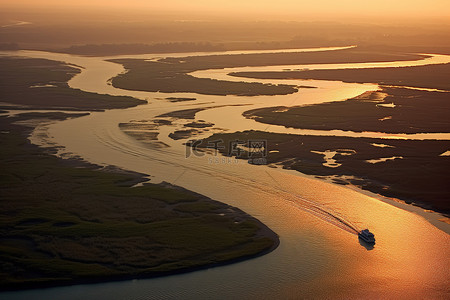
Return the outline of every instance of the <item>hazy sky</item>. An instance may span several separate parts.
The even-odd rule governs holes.
[[[0,0],[0,6],[18,7],[24,10],[28,8],[41,8],[56,7],[61,8],[74,7],[95,9],[100,8],[106,9],[115,8],[134,10],[138,8],[141,12],[148,10],[149,12],[164,11],[171,11],[176,12],[185,11],[208,12],[232,12],[236,14],[271,15],[289,14],[305,17],[310,16],[330,15],[337,16],[358,16],[367,15],[385,17],[395,16],[400,17],[441,17],[450,16],[450,0],[379,0],[375,1],[353,0],[310,0],[306,1],[296,0],[33,0]]]

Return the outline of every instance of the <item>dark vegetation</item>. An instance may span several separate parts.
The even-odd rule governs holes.
[[[243,132],[214,134],[200,145],[208,145],[207,141],[223,140],[224,149],[220,149],[221,153],[227,155],[229,151],[230,141],[267,140],[268,152],[267,163],[281,165],[285,168],[296,170],[306,174],[321,176],[338,176],[334,179],[337,183],[346,184],[350,183],[370,191],[389,197],[397,198],[426,208],[430,208],[446,214],[450,213],[450,156],[439,156],[450,149],[450,141],[385,140],[379,139],[339,137],[309,136],[270,133],[257,131],[245,131]],[[323,152],[327,150],[338,151],[334,158],[338,164],[343,164],[333,168],[322,165],[325,161],[323,155],[311,151]],[[384,158],[399,156],[404,158],[371,164],[365,160]],[[246,159],[250,155],[243,151],[238,158]],[[371,144],[385,144],[391,146],[382,148]],[[355,178],[345,179],[339,176],[355,176]],[[274,150],[280,151],[270,153]]]
[[[421,91],[416,90],[393,88],[385,88],[380,92],[369,92],[355,98],[344,101],[338,101],[306,106],[286,107],[272,107],[245,111],[244,116],[255,119],[259,122],[297,128],[323,130],[331,130],[336,129],[352,131],[368,131],[392,133],[415,133],[438,132],[450,132],[450,108],[449,93]],[[377,100],[383,93],[389,94],[382,100]],[[392,104],[396,107],[384,107],[383,104]]]
[[[28,287],[156,276],[228,262],[260,254],[276,245],[276,236],[255,219],[234,208],[180,188],[166,184],[148,184],[138,187],[130,187],[144,178],[140,174],[96,170],[96,166],[61,160],[28,143],[23,128],[10,122],[25,119],[20,116],[16,118],[0,118],[2,143],[0,155],[1,176],[0,185],[0,266],[0,289],[20,289]]]
[[[167,146],[166,144],[158,140],[158,134],[159,136],[158,128],[163,125],[171,125],[173,121],[162,119],[155,119],[151,120],[139,120],[141,121],[134,120],[127,123],[120,123],[119,126],[122,131],[139,141],[156,146]],[[187,123],[182,126],[187,129],[181,130],[177,130],[169,134],[169,137],[175,140],[184,139],[208,130],[204,128],[214,127],[213,123],[206,122],[202,120]],[[176,111],[169,114],[173,118],[181,118],[192,119],[194,118],[195,114],[198,110],[188,110],[186,111]]]
[[[283,65],[310,64],[345,63],[380,62],[418,60],[425,57],[421,55],[409,54],[398,52],[373,51],[360,47],[332,51],[306,52],[297,52],[249,54],[229,54],[198,56],[191,56],[179,58],[173,57],[161,59],[160,62],[172,64],[181,64],[186,68],[197,70],[213,69],[237,67],[254,66]]]
[[[345,50],[323,52],[254,54],[197,56],[178,58],[167,58],[156,61],[149,61],[133,59],[112,60],[121,64],[127,69],[127,73],[119,75],[112,80],[113,86],[125,89],[155,92],[188,92],[204,94],[253,96],[260,95],[282,95],[296,92],[300,88],[290,85],[273,85],[269,84],[221,81],[203,78],[196,78],[187,74],[199,70],[249,66],[258,66],[273,65],[275,61],[277,65],[356,62],[377,61],[408,60],[419,59],[423,56],[397,53],[372,52],[358,49],[349,49]]]
[[[350,183],[385,196],[397,198],[445,213],[449,213],[449,202],[450,158],[441,154],[450,149],[450,141],[433,141],[391,140],[355,138],[282,135],[257,132],[248,132],[232,135],[228,138],[261,137],[269,140],[269,149],[277,149],[280,153],[269,153],[268,163],[280,163],[283,167],[297,170],[303,173],[321,176],[334,176],[334,182],[344,184]],[[450,125],[448,117],[450,113],[449,93],[383,87],[381,91],[367,93],[349,100],[286,108],[277,107],[258,109],[245,112],[244,115],[260,122],[298,128],[322,130],[332,130],[369,131],[395,133],[449,132]],[[254,73],[237,73],[233,75],[260,78],[341,80],[351,82],[370,82],[388,85],[400,85],[449,90],[450,64],[398,68],[298,71]],[[334,158],[339,166],[334,168],[323,166],[323,155],[311,151],[323,152],[327,150],[338,151]],[[372,164],[365,160],[389,157],[404,157]],[[382,148],[371,145],[372,143],[394,146]],[[382,106],[394,103],[395,107]],[[341,176],[356,176],[349,179]],[[388,95],[383,99],[383,92]]]
[[[123,60],[112,60],[123,65],[129,72],[119,75],[111,80],[114,87],[131,90],[138,90],[142,91],[171,93],[184,92],[215,95],[234,95],[247,96],[266,95],[289,94],[294,93],[298,90],[296,87],[287,85],[274,85],[258,83],[248,83],[240,82],[222,81],[204,78],[196,78],[187,74],[198,69],[196,66],[186,66],[182,63],[170,63],[138,60],[134,59],[127,59]]]
[[[329,80],[337,80],[347,82],[370,83],[378,83],[382,85],[409,86],[414,87],[438,89],[450,91],[450,64],[440,64],[438,65],[433,65],[410,67],[384,68],[364,69],[319,70],[295,71],[273,72],[238,72],[229,74],[234,76],[243,77],[269,79],[306,79]]]
[[[172,133],[169,134],[169,137],[175,140],[184,139],[191,137],[194,134],[198,132],[196,129],[188,129],[186,130],[177,130]]]
[[[214,126],[214,124],[213,123],[205,122],[204,120],[200,120],[197,122],[191,122],[184,125],[184,127],[199,128],[205,128]]]
[[[171,101],[169,102],[179,102],[188,101],[192,101],[196,100],[196,98],[182,97],[168,97],[164,99]]]
[[[168,184],[154,184],[134,185],[146,180],[143,174],[127,172],[110,167],[101,168],[76,160],[62,160],[31,144],[26,138],[32,129],[19,124],[34,124],[51,119],[58,120],[85,115],[87,113],[37,112],[28,112],[11,117],[0,116],[0,289],[4,290],[158,276],[194,270],[232,262],[266,253],[278,245],[278,237],[257,220],[237,209],[175,186]],[[56,109],[60,108],[93,110],[138,105],[141,101],[131,98],[100,95],[71,90],[63,82],[71,77],[72,69],[56,63],[44,60],[1,59],[2,100],[13,105],[26,105],[36,109]],[[51,84],[57,87],[33,88],[33,93],[23,90],[34,84],[44,85]]]
[[[207,109],[205,108],[195,108],[193,109],[188,109],[175,111],[159,115],[159,116],[156,117],[168,117],[182,119],[195,119],[195,114],[200,111]]]
[[[119,123],[119,128],[127,134],[138,140],[143,142],[156,141],[159,134],[157,130],[160,124],[156,123],[132,122],[126,123]]]
[[[174,111],[167,113],[162,114],[156,117],[168,118],[167,117],[179,119],[195,119],[195,116],[197,112],[202,111],[207,109],[220,107],[222,106],[219,105],[215,106],[207,107],[188,109]],[[159,122],[161,122],[165,123],[169,121],[165,120],[157,120]],[[242,106],[242,104],[236,104],[234,105],[230,105],[233,106]]]
[[[65,65],[64,63],[41,59],[4,58],[0,58],[0,102],[9,103],[17,108],[34,108],[54,110],[56,109],[73,110],[99,110],[130,107],[145,103],[145,101],[129,97],[100,95],[70,88],[67,83],[80,70],[74,67]],[[0,105],[0,108],[5,108],[5,106]]]

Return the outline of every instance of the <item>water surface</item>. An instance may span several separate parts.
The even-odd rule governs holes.
[[[93,163],[115,166],[151,175],[152,182],[167,181],[237,207],[258,218],[280,236],[281,245],[275,251],[265,256],[235,264],[191,273],[154,279],[116,282],[6,293],[2,293],[3,299],[27,299],[31,298],[52,299],[138,299],[159,298],[188,299],[211,298],[259,298],[266,299],[289,298],[445,298],[448,294],[448,262],[450,241],[447,233],[438,229],[422,216],[435,220],[440,216],[368,193],[315,179],[297,172],[250,165],[243,161],[227,160],[212,161],[213,154],[185,159],[183,140],[173,141],[167,136],[177,128],[161,126],[159,138],[170,147],[156,147],[137,141],[120,130],[118,123],[134,120],[149,120],[162,113],[188,108],[243,104],[247,106],[228,106],[205,110],[197,114],[196,119],[203,119],[229,130],[263,129],[276,132],[288,132],[279,126],[269,126],[245,119],[240,114],[247,109],[279,105],[291,106],[352,98],[364,92],[378,89],[378,85],[320,81],[308,81],[308,85],[318,86],[318,89],[302,89],[294,95],[249,97],[200,95],[187,93],[169,94],[132,91],[117,89],[107,84],[108,79],[123,71],[123,67],[100,58],[82,57],[51,53],[26,51],[19,55],[45,58],[67,62],[82,67],[82,72],[69,82],[71,87],[93,92],[132,96],[150,100],[149,104],[133,108],[93,113],[89,116],[55,123],[39,129],[31,140],[38,144],[55,143],[64,146],[65,155],[78,155]],[[373,249],[359,242],[354,230],[368,227],[376,234],[377,243]],[[181,102],[173,103],[155,98],[174,97],[196,97],[196,101],[188,103]],[[202,76],[225,76],[229,70],[201,72]],[[433,59],[422,63],[436,63]],[[146,59],[155,58],[147,54]],[[350,136],[356,133],[343,133]]]

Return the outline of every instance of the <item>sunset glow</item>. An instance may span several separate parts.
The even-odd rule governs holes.
[[[383,0],[377,1],[343,0],[0,0],[0,299],[128,300],[151,299],[447,299],[450,291],[450,0]]]
[[[3,0],[0,7],[19,9],[25,11],[30,10],[39,11],[67,9],[83,10],[90,9],[106,11],[110,10],[132,11],[143,13],[156,13],[160,12],[181,13],[194,13],[233,14],[227,16],[232,17],[236,14],[254,17],[258,14],[262,17],[279,16],[301,17],[307,19],[329,17],[349,17],[356,18],[366,16],[377,17],[383,19],[387,17],[410,18],[440,18],[449,16],[448,1],[444,0],[422,1],[423,0],[397,1],[384,0],[368,2],[353,0],[344,0],[340,1],[328,0],[307,1],[289,0],[274,1],[270,0],[217,0],[213,1],[207,0],[193,0],[189,1],[179,0],[172,0],[159,2],[155,1],[139,0],[122,1],[118,0],[101,0],[91,1],[85,0],[75,1],[71,0],[67,1],[51,0],[38,1],[30,0]]]

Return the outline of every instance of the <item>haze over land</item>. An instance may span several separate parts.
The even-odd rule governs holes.
[[[39,49],[64,49],[74,45],[97,44],[139,44],[180,43],[191,42],[209,44],[186,47],[186,51],[199,50],[260,49],[289,48],[311,46],[365,44],[376,45],[436,47],[450,46],[449,12],[445,7],[446,1],[432,1],[425,4],[421,1],[380,1],[369,3],[358,1],[341,1],[338,6],[331,0],[309,2],[299,1],[166,1],[162,3],[151,1],[48,1],[3,1],[0,5],[0,46],[6,47],[12,43],[18,48]],[[135,45],[127,48],[121,52],[149,52]],[[96,54],[91,48],[82,50],[74,49],[68,51],[89,54]],[[183,52],[184,47],[179,44],[173,48]],[[161,51],[161,47],[150,48],[155,52]]]
[[[0,0],[0,299],[120,299],[164,298],[171,299],[338,299],[444,298],[450,295],[448,265],[450,242],[450,9],[449,0],[422,1],[290,0],[127,0]]]
[[[118,0],[103,0],[91,1],[87,0],[75,1],[44,0],[44,1],[25,0],[19,1],[7,0],[2,2],[5,7],[35,10],[70,9],[92,9],[102,11],[109,11],[120,10],[124,13],[137,12],[155,12],[160,13],[164,12],[172,14],[181,12],[198,14],[203,13],[212,13],[219,15],[237,14],[249,18],[260,16],[272,18],[305,18],[309,19],[318,17],[327,18],[361,18],[369,16],[380,18],[423,18],[448,17],[450,14],[447,9],[448,2],[444,0],[425,1],[421,0],[395,1],[384,0],[373,2],[365,2],[353,0],[346,0],[340,1],[338,6],[334,0],[305,1],[289,0],[272,1],[268,0],[221,0],[217,1],[199,0],[186,1],[182,0],[172,0],[161,2],[141,0],[122,1]]]

